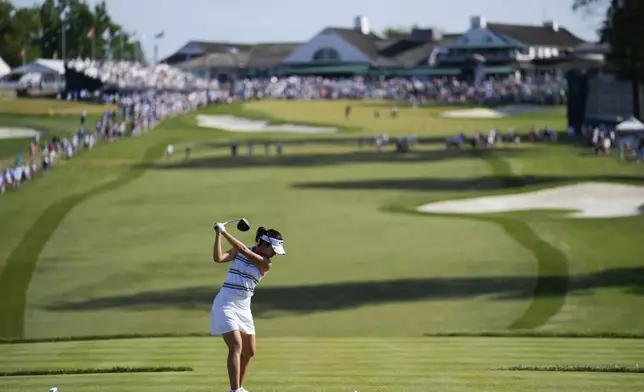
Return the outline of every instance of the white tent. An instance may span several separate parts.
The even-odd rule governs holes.
[[[39,59],[32,62],[18,67],[11,70],[11,74],[25,74],[29,73],[48,74],[55,74],[62,75],[65,73],[64,64],[62,60]]]
[[[643,123],[636,118],[632,117],[627,120],[620,123],[616,126],[616,130],[619,131],[644,131],[644,123]]]
[[[2,58],[0,56],[0,78],[10,73],[10,68]]]

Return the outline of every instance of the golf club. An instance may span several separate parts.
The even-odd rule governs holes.
[[[250,227],[248,220],[244,218],[240,218],[238,219],[230,220],[222,223],[226,225],[233,222],[237,222],[236,226],[239,231],[244,232],[249,231]]]

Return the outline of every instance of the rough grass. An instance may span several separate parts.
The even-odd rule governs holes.
[[[185,366],[176,366],[140,367],[117,367],[105,368],[84,368],[62,369],[28,369],[5,372],[0,371],[0,377],[31,376],[69,375],[88,374],[128,373],[147,373],[170,372],[184,372],[193,371],[192,368]]]
[[[523,365],[519,366],[512,366],[501,370],[518,371],[534,371],[557,372],[589,372],[612,373],[644,373],[644,367],[627,365],[601,365],[597,366],[579,365],[569,365],[563,366],[559,365],[533,366],[528,366]]]

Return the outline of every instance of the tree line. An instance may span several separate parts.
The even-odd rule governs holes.
[[[135,31],[127,31],[111,18],[105,0],[99,2],[92,7],[82,0],[44,0],[41,4],[23,8],[17,7],[9,0],[0,0],[0,56],[9,66],[14,67],[39,58],[56,59],[89,58],[98,59],[109,58],[145,61],[141,45]]]

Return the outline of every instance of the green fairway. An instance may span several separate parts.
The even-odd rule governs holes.
[[[317,102],[312,106],[310,102],[300,101],[273,101],[265,102],[261,101],[244,104],[245,110],[267,113],[276,118],[282,120],[321,123],[331,123],[339,125],[360,128],[367,132],[376,133],[387,133],[392,136],[399,135],[423,135],[427,134],[444,135],[455,134],[459,131],[471,134],[477,131],[486,132],[493,127],[503,132],[509,129],[517,131],[526,132],[535,127],[543,128],[548,127],[561,130],[566,128],[565,115],[565,107],[545,107],[540,110],[507,117],[486,119],[452,118],[446,118],[441,115],[446,111],[467,109],[467,107],[432,106],[425,108],[399,107],[398,118],[394,119],[389,116],[389,108],[396,103],[344,102],[344,105],[351,105],[352,109],[349,119],[345,119],[343,104],[332,101]],[[373,118],[376,110],[380,113],[380,118]]]
[[[398,119],[390,119],[384,106],[379,121],[371,116],[378,103],[355,102],[350,120],[343,119],[346,102],[268,101],[203,109],[202,114],[230,113],[275,121],[339,125],[345,131],[325,137],[293,134],[238,134],[196,127],[195,113],[171,119],[144,136],[99,145],[22,188],[0,198],[0,337],[24,339],[124,334],[207,334],[209,308],[226,274],[227,266],[212,263],[213,221],[247,217],[253,229],[239,237],[249,243],[258,224],[281,230],[288,254],[276,259],[272,270],[257,290],[252,304],[258,336],[258,354],[251,370],[249,390],[533,391],[642,390],[642,374],[499,370],[515,366],[641,366],[644,340],[608,339],[422,337],[426,334],[476,333],[616,334],[644,335],[641,305],[644,292],[644,260],[637,245],[644,240],[644,217],[574,220],[555,212],[536,211],[476,216],[429,215],[413,212],[417,206],[434,201],[522,191],[576,182],[621,182],[643,185],[642,166],[591,155],[578,145],[505,144],[490,150],[445,151],[441,138],[457,133],[513,128],[525,132],[534,127],[566,128],[563,108],[552,108],[494,120],[443,119],[439,113],[452,108],[400,108]],[[194,372],[0,377],[0,389],[28,391],[60,386],[61,390],[181,391],[226,390],[223,342],[218,338],[167,338],[14,344],[0,344],[0,371],[127,366],[190,366]],[[78,125],[77,105],[56,103],[60,116],[1,115],[0,125],[41,127],[52,133],[73,132]],[[385,132],[394,135],[437,136],[437,142],[415,146],[407,155],[358,145],[357,138]],[[264,155],[264,140],[283,141],[283,155]],[[241,140],[240,156],[231,158],[229,144]],[[15,113],[43,113],[28,102]],[[175,157],[163,159],[163,148],[174,142]],[[246,141],[255,140],[255,154],[248,157]],[[191,146],[192,156],[185,161],[184,147]]]

